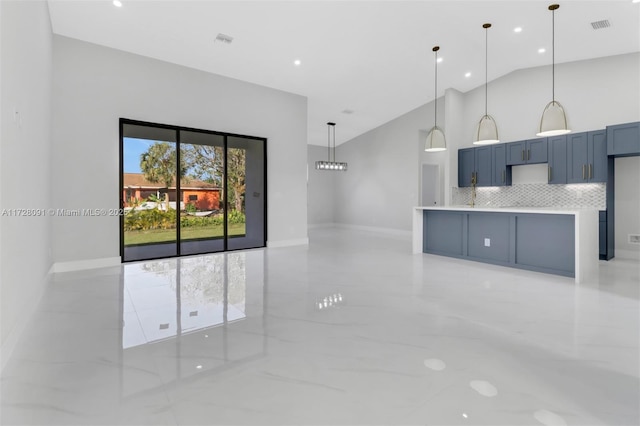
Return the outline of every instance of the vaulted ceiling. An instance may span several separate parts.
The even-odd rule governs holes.
[[[449,87],[464,92],[484,84],[485,32],[481,24],[493,23],[489,33],[489,81],[518,69],[551,64],[552,14],[547,8],[551,1],[532,0],[488,1],[308,1],[122,0],[122,7],[117,7],[109,0],[48,0],[54,33],[302,95],[308,98],[308,144],[326,145],[326,121],[336,121],[337,144],[342,143],[434,99],[434,45],[442,46],[439,55],[443,60],[438,67],[438,97]],[[556,13],[556,63],[614,55],[640,51],[640,4],[627,0],[585,1],[563,1]],[[233,37],[232,44],[215,40],[219,33]],[[608,20],[610,27],[594,29],[592,22]],[[433,124],[425,117],[425,130]]]

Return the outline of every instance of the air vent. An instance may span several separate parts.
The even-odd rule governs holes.
[[[629,244],[640,244],[640,234],[629,234],[628,236],[628,240]]]
[[[602,20],[600,21],[592,22],[591,24],[593,29],[596,30],[610,27],[611,25],[609,21],[607,20]]]
[[[233,40],[233,37],[220,33],[216,36],[215,42],[221,42],[227,44],[231,44]]]

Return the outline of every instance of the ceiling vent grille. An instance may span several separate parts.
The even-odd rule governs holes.
[[[591,23],[593,29],[595,30],[607,28],[611,26],[609,21],[607,20],[599,20],[601,21],[596,21]]]
[[[233,37],[220,33],[216,36],[215,42],[221,42],[227,44],[231,44],[233,40]]]

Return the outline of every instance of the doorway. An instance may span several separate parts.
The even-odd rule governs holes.
[[[433,206],[440,205],[440,187],[439,166],[437,165],[423,163],[421,169],[421,191],[420,206]]]
[[[266,139],[262,138],[120,119],[120,199],[123,212],[120,223],[121,257],[123,262],[263,247],[266,245]]]

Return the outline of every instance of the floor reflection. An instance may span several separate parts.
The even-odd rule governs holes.
[[[264,255],[262,250],[244,252],[222,253],[203,256],[157,260],[125,265],[122,277],[122,362],[127,368],[122,370],[121,387],[123,396],[128,396],[168,383],[223,368],[230,363],[235,363],[264,354]],[[245,320],[252,322],[246,327],[259,331],[249,339],[235,339],[230,343],[227,335],[229,324]],[[139,372],[145,370],[151,361],[160,367],[161,379],[141,379]]]

